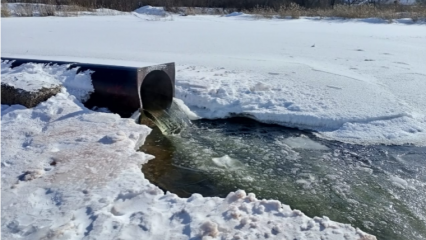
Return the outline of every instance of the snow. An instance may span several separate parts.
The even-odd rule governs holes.
[[[144,6],[139,8],[132,12],[133,16],[145,21],[169,21],[173,20],[173,16],[164,10],[164,9],[165,8],[161,7]]]
[[[248,15],[243,13],[244,12],[233,12],[224,16],[227,17],[236,17],[243,16]]]
[[[212,158],[213,163],[218,167],[221,168],[236,170],[244,166],[242,163],[235,159],[230,158],[228,155],[226,155],[219,158]]]
[[[2,61],[1,66],[2,67],[1,72],[2,76],[1,81],[2,83],[16,88],[25,90],[29,92],[35,92],[44,88],[49,88],[61,85],[67,88],[69,93],[75,96],[79,100],[85,102],[90,96],[90,95],[94,90],[90,77],[91,71],[86,71],[78,73],[78,68],[68,69],[69,65],[45,65],[28,63],[30,64],[24,64],[14,68],[10,68],[10,62]]]
[[[22,67],[19,69],[3,68],[3,66],[7,66],[9,65],[2,62],[2,83],[19,89],[23,89],[27,90],[31,92],[35,92],[43,88],[51,88],[60,85],[59,81],[58,81],[52,76],[48,72],[42,71],[44,70],[42,66],[35,66],[31,68],[26,68],[25,71],[22,71]]]
[[[188,16],[184,17],[173,15],[173,21],[148,21],[141,16],[161,8],[145,7],[131,15],[67,18],[32,18],[31,29],[24,18],[2,18],[2,56],[66,60],[124,65],[128,63],[147,62],[177,62],[176,97],[182,100],[200,118],[222,118],[238,115],[248,116],[263,122],[316,131],[318,136],[341,141],[365,144],[413,144],[422,145],[426,144],[426,96],[423,92],[426,82],[426,70],[424,66],[426,52],[424,24],[373,24],[355,20],[316,20],[305,18],[294,20],[273,19],[257,20],[253,17]]]
[[[188,120],[196,120],[200,119],[197,115],[188,108],[182,100],[177,98],[173,98],[173,102],[177,104],[178,108],[190,119]]]
[[[134,12],[139,14],[156,15],[161,16],[165,16],[167,13],[164,9],[163,7],[156,7],[148,6],[144,6],[135,10]]]

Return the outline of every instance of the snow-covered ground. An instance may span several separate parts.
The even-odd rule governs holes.
[[[208,118],[222,118],[234,114],[244,114],[265,122],[272,122],[287,126],[316,130],[320,136],[348,142],[397,144],[412,143],[422,145],[426,144],[426,95],[423,90],[426,86],[426,26],[422,24],[374,24],[356,20],[256,20],[248,15],[238,15],[231,17],[209,16],[178,16],[158,18],[163,13],[147,8],[136,11],[132,15],[66,18],[51,17],[41,18],[2,18],[2,56],[36,58],[136,65],[138,61],[156,63],[175,61],[177,65],[176,96],[201,117]],[[156,15],[140,14],[145,12]]]
[[[68,65],[54,66],[44,66],[40,64],[25,64],[12,69],[10,66],[11,62],[2,61],[1,82],[18,89],[23,89],[31,92],[40,90],[43,88],[49,88],[61,85],[66,87],[68,91],[80,101],[87,101],[94,90],[90,76],[90,70],[83,73],[77,73],[78,68],[68,69]]]
[[[56,17],[34,18],[2,18],[1,56],[131,65],[137,66],[139,62],[177,62],[176,96],[201,118],[221,118],[236,115],[244,115],[266,122],[314,130],[322,137],[344,141],[371,144],[377,143],[394,144],[412,143],[426,146],[426,67],[426,36],[425,25],[389,24],[374,24],[361,20],[256,20],[250,16],[235,14],[230,17],[206,16],[148,15],[140,11],[130,15],[63,18]],[[197,194],[185,200],[172,194],[165,194],[146,180],[140,170],[140,166],[152,157],[136,151],[150,132],[148,128],[109,113],[94,112],[85,108],[77,99],[71,85],[65,85],[63,92],[32,109],[26,109],[21,106],[2,106],[2,237],[9,239],[131,239],[137,238],[166,239],[182,239],[202,237],[219,237],[225,239],[258,238],[297,239],[368,239],[363,233],[347,225],[336,223],[325,218],[310,219],[298,211],[276,201],[258,200],[242,191],[232,193],[226,198],[203,198]],[[79,76],[61,69],[42,69],[38,66],[30,65],[15,72],[2,65],[5,76],[25,76],[24,69],[36,69],[64,84],[64,77],[87,79],[87,75]]]

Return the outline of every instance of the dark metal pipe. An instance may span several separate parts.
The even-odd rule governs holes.
[[[84,103],[86,107],[91,108],[95,106],[100,107],[106,107],[111,111],[119,114],[123,117],[128,117],[138,109],[142,109],[150,111],[155,110],[167,109],[171,106],[175,91],[175,63],[169,63],[158,65],[139,67],[116,66],[71,62],[29,59],[7,58],[1,57],[1,61],[12,61],[11,67],[13,68],[26,63],[37,63],[50,65],[54,64],[63,65],[69,65],[67,69],[78,68],[79,72],[88,70],[92,70],[91,78],[95,91],[91,95],[89,100]]]

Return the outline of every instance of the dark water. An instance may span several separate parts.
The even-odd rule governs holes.
[[[415,240],[426,239],[426,148],[410,146],[366,146],[354,145],[320,139],[311,133],[272,125],[263,124],[243,118],[225,120],[203,121],[194,121],[192,125],[181,131],[179,135],[165,135],[157,128],[151,133],[141,151],[154,155],[155,159],[144,165],[142,170],[146,178],[163,189],[177,194],[182,197],[187,197],[194,193],[199,193],[205,196],[217,196],[224,197],[231,191],[241,189],[255,193],[258,198],[277,199],[293,208],[301,210],[308,216],[326,216],[335,221],[351,224],[369,233],[376,235],[378,239],[394,239]]]

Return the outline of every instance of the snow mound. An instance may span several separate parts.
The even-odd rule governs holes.
[[[2,83],[16,88],[25,90],[29,92],[34,92],[44,88],[49,88],[60,85],[66,88],[68,92],[76,97],[80,101],[87,101],[94,89],[90,76],[92,72],[90,71],[86,71],[77,73],[78,68],[68,69],[69,65],[49,65],[29,63],[20,65],[20,66],[14,68],[10,68],[10,64],[2,60],[1,68],[2,78],[1,76]]]
[[[246,15],[245,13],[241,12],[233,12],[224,16],[227,17],[234,17]]]
[[[148,5],[139,8],[133,11],[136,13],[141,14],[151,15],[162,16],[166,16],[167,14],[163,7],[153,7]]]
[[[2,62],[2,71],[1,69],[2,77],[2,83],[13,87],[18,89],[22,89],[31,92],[35,92],[43,88],[51,88],[60,85],[60,83],[51,73],[50,69],[44,68],[44,66],[40,64],[37,65],[33,64],[25,64],[15,68],[14,69],[10,68],[10,65],[4,64]]]

